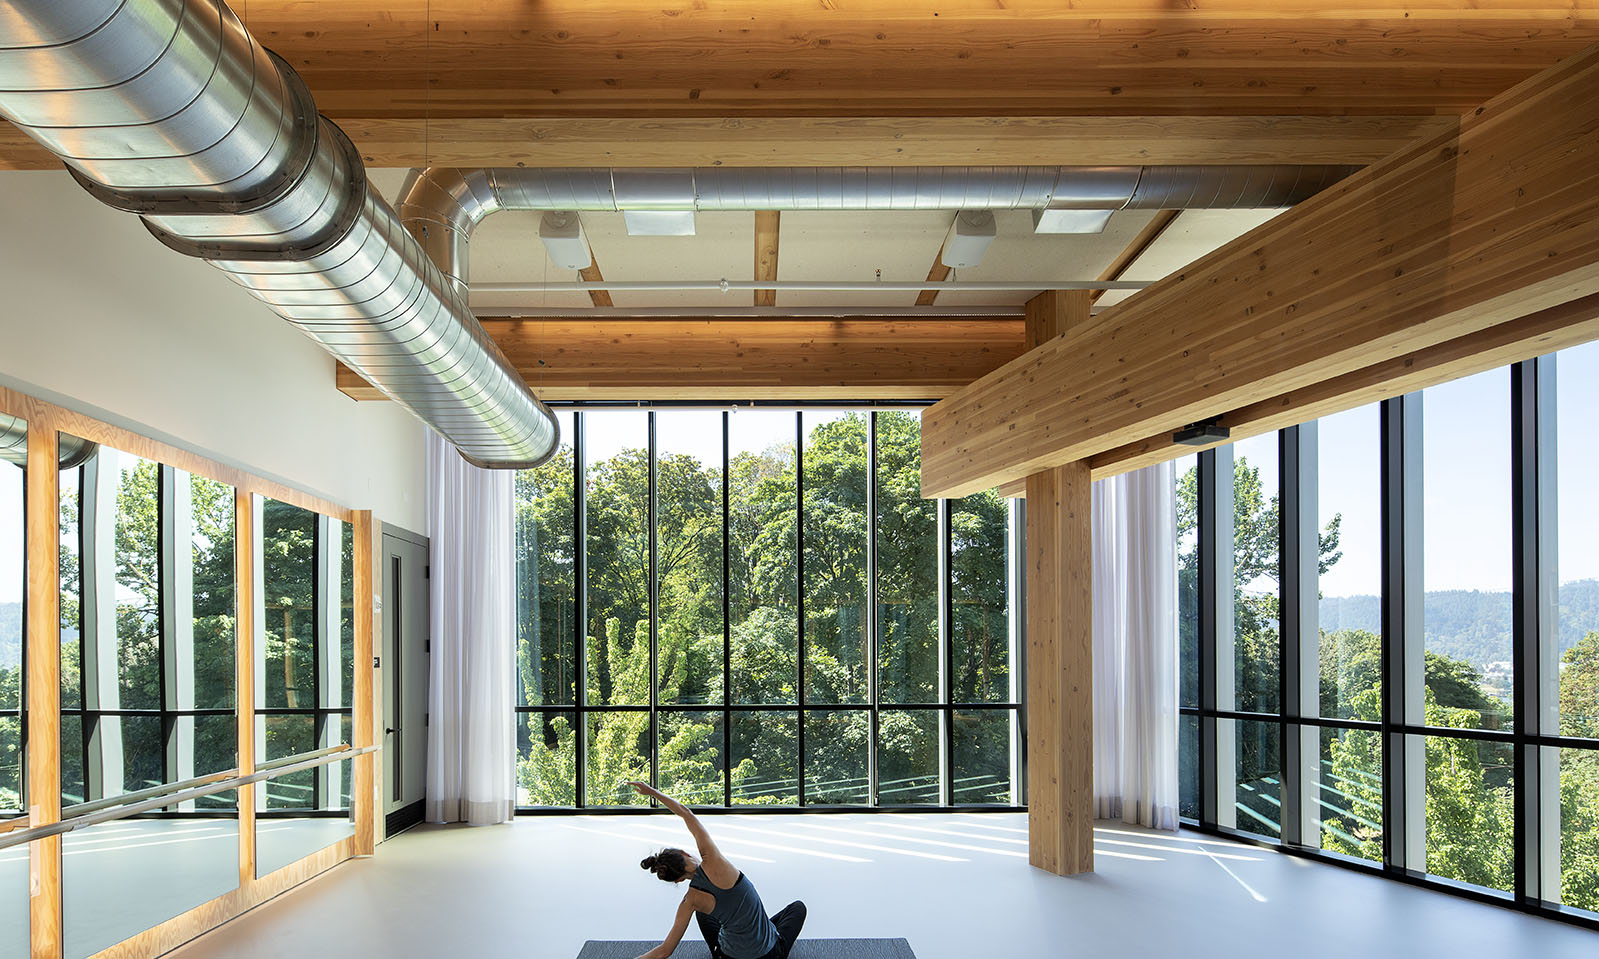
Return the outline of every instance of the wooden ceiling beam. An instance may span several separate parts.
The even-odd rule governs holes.
[[[1304,163],[1365,164],[1389,155],[1415,139],[1442,130],[1453,121],[1450,116],[1205,116],[738,118],[436,118],[426,122],[420,116],[392,118],[330,113],[372,167],[515,167],[836,166],[1234,164]],[[0,170],[60,169],[60,161],[8,122],[0,121]]]
[[[780,211],[755,211],[754,216],[754,233],[755,239],[753,281],[776,281],[778,272]],[[756,289],[753,295],[753,305],[757,307],[770,307],[776,305],[776,289]]]
[[[1023,353],[1023,319],[1015,316],[963,317],[942,318],[608,319],[572,318],[484,319],[484,327],[541,400],[783,399],[788,400],[933,400],[944,396]],[[340,365],[337,374],[338,389],[361,401],[387,399],[355,372]]]
[[[1059,464],[1073,462],[1499,325],[1599,292],[1599,49],[1598,44],[1486,103],[1451,133],[1427,139],[1355,175],[1099,315],[1078,330],[1045,343],[931,408],[923,417],[923,494],[932,498],[965,496]]]
[[[1231,430],[1228,440],[1199,446],[1175,444],[1168,432],[1101,453],[1089,458],[1093,478],[1098,480],[1342,412],[1477,373],[1492,370],[1599,339],[1599,294],[1584,298],[1292,392],[1220,415],[1218,424]],[[1026,478],[997,486],[997,494],[1008,497],[1025,496]]]

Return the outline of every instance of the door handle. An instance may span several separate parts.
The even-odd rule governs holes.
[[[393,734],[397,731],[391,727],[390,728],[386,728],[385,733],[388,734]]]

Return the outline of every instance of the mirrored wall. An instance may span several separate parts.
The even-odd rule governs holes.
[[[115,804],[118,798],[215,774],[233,775],[237,769],[235,519],[233,486],[62,433],[63,466],[60,479],[61,782],[63,817]],[[62,842],[64,952],[68,959],[86,957],[238,887],[239,829],[236,792],[224,792],[68,833]]]
[[[0,412],[0,828],[18,827],[24,813],[23,708],[25,637],[25,535],[24,471],[27,457],[27,422]],[[28,905],[29,867],[27,847],[21,846],[0,850],[0,959],[20,959],[29,955],[29,922]]]
[[[354,655],[353,593],[354,579],[354,537],[349,523],[270,498],[254,497],[258,583],[256,608],[255,681],[257,766],[293,765],[298,757],[352,743]],[[265,876],[354,834],[350,801],[352,761],[345,760],[278,776],[256,786],[256,876]]]

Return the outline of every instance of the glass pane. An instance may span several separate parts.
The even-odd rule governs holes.
[[[351,524],[339,522],[333,525],[339,530],[339,643],[335,665],[338,670],[340,695],[337,706],[348,707],[354,704],[354,531]],[[346,743],[350,741],[348,735],[341,737],[340,742]]]
[[[989,491],[951,502],[951,619],[950,632],[954,702],[1000,702],[1015,701],[1010,685],[1011,640],[1007,592],[1009,587],[1008,502]]]
[[[789,413],[743,411],[731,414],[729,421],[730,474],[729,483],[730,524],[729,528],[732,690],[734,703],[797,703],[797,489],[795,440],[796,415]]]
[[[1199,789],[1199,756],[1198,717],[1191,715],[1180,715],[1179,720],[1179,814],[1182,818],[1198,820],[1200,816]]]
[[[1514,889],[1513,770],[1513,747],[1507,743],[1491,743],[1448,737],[1427,737],[1425,741],[1426,761],[1426,822],[1427,872],[1436,876],[1503,891]],[[1429,724],[1441,725],[1433,722],[1435,705],[1428,703]]]
[[[648,414],[641,412],[611,413],[588,413],[583,416],[586,474],[586,538],[588,631],[587,636],[587,702],[592,705],[645,705],[649,703],[649,477]]]
[[[798,800],[798,774],[797,713],[785,711],[736,712],[732,713],[732,780],[734,805],[795,805]]]
[[[0,713],[0,820],[23,811],[21,796],[24,774],[22,751],[22,729],[20,713]]]
[[[865,804],[869,802],[868,748],[870,715],[866,710],[807,710],[805,714],[805,800],[813,804]]]
[[[1559,749],[1561,820],[1561,901],[1564,905],[1592,912],[1599,912],[1599,749]],[[1553,751],[1544,750],[1546,758]]]
[[[316,593],[317,513],[270,499],[261,500],[263,604],[264,665],[258,660],[261,676],[256,682],[265,694],[257,701],[260,708],[313,708],[316,704],[317,667],[315,652],[318,634],[314,602]]]
[[[311,751],[316,748],[315,731],[315,717],[308,715],[269,715],[258,718],[258,729],[264,730],[264,746],[257,762],[265,762]],[[265,809],[316,809],[314,770],[306,770],[267,780],[264,787],[265,803],[258,801],[258,807]]]
[[[1276,840],[1281,838],[1281,799],[1282,789],[1280,728],[1276,722],[1236,721],[1237,770],[1236,821],[1238,829]]]
[[[574,474],[571,411],[557,412],[561,442],[554,456],[535,469],[517,472],[515,486],[518,635],[517,655],[518,681],[517,702],[522,705],[571,705],[576,703],[575,549]]]
[[[86,801],[88,797],[85,776],[83,722],[81,715],[74,713],[63,713],[61,717],[61,801],[64,806]]]
[[[574,806],[576,802],[576,721],[574,713],[525,713],[517,715],[519,742],[517,770],[517,806]]]
[[[958,805],[981,804],[1019,804],[1019,797],[1013,789],[1012,773],[1014,758],[1016,712],[1012,710],[973,710],[954,712],[952,769],[954,802]]]
[[[649,749],[650,745],[649,713],[645,711],[588,714],[587,718],[588,750],[586,772],[586,804],[594,806],[610,806],[647,805],[648,801],[627,784],[632,781],[650,781]]]
[[[98,708],[158,709],[162,708],[160,624],[160,468],[153,462],[102,447],[85,473],[98,471],[101,497],[113,496],[115,525],[109,541],[94,539],[94,548],[89,550],[90,532],[85,530],[86,549],[96,558],[98,573],[103,577],[109,566],[114,569],[114,617],[116,641],[114,660],[100,644],[99,669],[117,675],[118,700],[114,703],[103,695]],[[108,597],[101,593],[95,600],[103,609]],[[101,552],[107,545],[114,551],[109,556]],[[102,498],[94,506],[101,507],[109,502]],[[154,784],[160,783],[158,767]]]
[[[310,788],[301,793],[302,801],[310,804],[292,813],[274,812],[259,814],[256,825],[257,877],[263,877],[354,835],[354,826],[348,804],[348,789],[353,773],[353,759],[322,765],[304,773],[291,774],[297,779],[301,776],[309,776]],[[275,786],[278,780],[269,780],[269,786]]]
[[[1378,730],[1320,729],[1319,783],[1306,785],[1319,786],[1318,804],[1321,821],[1321,848],[1334,852],[1379,863],[1383,861],[1383,778],[1381,734]]]
[[[657,458],[656,466],[658,611],[658,703],[721,704],[723,680],[722,533],[722,414],[718,412],[665,412],[656,414]]]
[[[1272,433],[1240,441],[1233,446],[1234,461],[1235,693],[1238,711],[1276,713],[1279,709],[1280,652],[1279,647],[1279,458],[1277,434]]]
[[[1318,523],[1321,528],[1319,592],[1319,638],[1320,715],[1328,717],[1377,721],[1381,719],[1381,488],[1380,405],[1370,405],[1328,417],[1318,422]]]
[[[1427,700],[1456,712],[1443,725],[1496,729],[1509,727],[1511,716],[1511,571],[1510,424],[1508,369],[1498,369],[1424,390],[1424,636]]]
[[[98,735],[90,738],[91,777],[96,766],[103,766],[106,779],[104,788],[97,791],[98,795],[115,795],[160,785],[167,780],[164,772],[165,754],[161,717],[156,715],[101,716],[98,721]],[[116,772],[109,745],[119,738],[122,764],[122,776],[120,784],[115,781]],[[105,744],[105,750],[97,755],[96,743]]]
[[[1599,418],[1599,341],[1560,352],[1556,361],[1557,498],[1559,611],[1556,632],[1560,670],[1558,730],[1564,736],[1599,738],[1599,626],[1599,442],[1595,442],[1593,423]]]
[[[884,710],[879,715],[878,804],[888,806],[899,805],[940,804],[940,710]]]
[[[61,710],[82,709],[81,649],[81,496],[83,469],[73,468],[60,472],[59,547],[59,577],[60,583],[59,612],[61,651]]]
[[[234,705],[236,621],[235,555],[235,488],[203,477],[187,477],[191,507],[193,680],[192,707],[203,709],[232,709]]]
[[[658,761],[658,783],[662,791],[687,805],[724,805],[723,758],[726,754],[721,712],[690,712],[664,712],[659,715],[660,755]]]
[[[30,959],[30,869],[28,847],[24,846],[0,850],[0,959]]]
[[[1175,461],[1177,522],[1177,599],[1179,638],[1179,706],[1194,708],[1199,707],[1198,624],[1199,573],[1198,566],[1198,456],[1192,453]]]
[[[867,418],[861,413],[806,413],[801,416],[806,437],[803,452],[803,569],[806,657],[806,698],[809,703],[866,703],[868,632],[866,616],[867,478]]]
[[[915,414],[893,411],[876,414],[877,476],[875,529],[876,541],[878,658],[879,696],[883,703],[936,703],[941,700],[938,630],[939,612],[937,502],[920,497],[920,443],[919,420]]]
[[[179,717],[174,721],[182,728],[192,727],[193,745],[193,776],[200,776],[237,768],[238,725],[235,717],[230,715],[215,716]],[[230,791],[199,798],[194,804],[201,809],[235,809],[237,804],[236,792]]]
[[[70,959],[82,959],[238,888],[238,823],[236,818],[206,818],[126,819],[76,830],[62,836],[62,880],[64,955]],[[0,851],[1,859],[19,850]]]

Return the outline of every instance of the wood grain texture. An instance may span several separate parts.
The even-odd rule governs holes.
[[[353,0],[311,8],[302,0],[251,0],[244,20],[254,34],[301,72],[329,117],[664,116],[964,116],[1180,113],[1244,115],[1461,113],[1599,38],[1594,0],[1485,5],[1464,0],[1406,5],[1354,1],[1331,10],[1307,0],[1115,3],[1110,0],[954,0],[933,8],[908,0],[853,4],[790,0],[717,0],[665,6],[640,0],[485,3],[480,0]]]
[[[591,252],[591,264],[578,272],[582,282],[599,283],[604,282],[604,277],[600,267]],[[606,290],[590,290],[589,294],[592,304],[597,307],[610,307],[614,305],[610,292]]]
[[[952,270],[942,262],[940,250],[928,272],[927,282],[943,282],[947,280]],[[935,304],[939,292],[938,288],[920,291],[915,305],[922,306],[931,306]]]
[[[28,419],[28,458],[25,471],[27,618],[26,696],[28,812],[31,826],[59,823],[61,810],[60,641],[59,515],[60,497],[58,432],[45,413],[43,404],[28,402],[23,413]],[[60,835],[29,843],[29,915],[32,959],[60,959],[63,943]]]
[[[1371,163],[1451,124],[1451,116],[1326,116],[840,117],[460,118],[373,118],[344,115],[338,121],[370,166],[400,168],[417,166],[510,167],[839,166],[1233,164],[1305,163],[1360,164]],[[0,170],[61,169],[61,161],[10,124],[0,120]]]
[[[1505,93],[1462,121],[1458,132],[1429,139],[1374,165],[1106,311],[1071,335],[1047,342],[930,409],[923,417],[923,495],[959,497],[1364,368],[1599,292],[1599,52],[1597,45]]]
[[[754,258],[753,281],[774,281],[778,278],[780,211],[755,211],[754,216]],[[753,291],[753,305],[759,307],[776,306],[777,294],[775,289],[758,289]]]
[[[1091,479],[1087,463],[1073,463],[1028,477],[1027,542],[1028,581],[1027,600],[1028,686],[1029,858],[1032,865],[1063,876],[1093,871],[1092,652],[1092,574]]]
[[[373,549],[374,525],[371,510],[355,510],[352,518],[353,568],[352,602],[353,606],[354,715],[352,725],[353,746],[359,748],[375,744],[376,711],[374,693],[374,553]],[[377,838],[376,831],[375,755],[370,753],[354,758],[351,788],[355,835],[354,854],[372,855]]]
[[[1054,338],[1065,335],[1089,322],[1093,291],[1075,290],[1071,291],[1043,291],[1027,301],[1024,322],[1024,347],[1031,350]]]
[[[1016,317],[958,317],[926,319],[699,319],[623,320],[577,318],[485,319],[483,325],[542,400],[613,399],[930,399],[946,396],[1022,353],[1024,324]],[[358,399],[384,398],[354,372],[339,367],[338,388]]]

